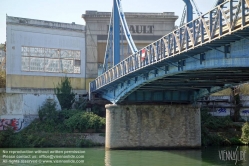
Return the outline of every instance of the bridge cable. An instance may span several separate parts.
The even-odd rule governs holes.
[[[126,21],[124,11],[123,13],[121,2],[120,0],[116,0],[119,13],[121,24],[122,22],[122,27],[124,28],[124,32],[128,43],[131,49],[132,53],[133,54],[134,54],[138,51],[136,46],[135,46],[134,42],[132,38],[132,36],[130,32]]]
[[[108,59],[110,59],[112,55],[112,51],[113,39],[113,15],[112,17],[113,13],[113,11],[111,14],[109,26],[108,35],[106,47],[104,62],[103,67],[102,73],[106,72],[109,68],[108,63]]]

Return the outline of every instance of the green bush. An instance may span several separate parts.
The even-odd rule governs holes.
[[[241,141],[246,144],[249,144],[249,123],[248,122],[244,123],[244,125],[242,126],[242,130]]]
[[[63,110],[59,112],[59,119],[62,120],[68,119],[74,115],[80,112],[84,112],[80,110],[73,110],[69,109],[71,110]]]
[[[0,67],[0,88],[5,88],[6,86],[6,72],[1,69],[1,64]]]
[[[47,99],[39,109],[38,112],[39,118],[42,122],[43,121],[54,124],[54,122],[55,124],[58,118],[58,111],[56,109],[56,102],[52,101],[51,102],[48,98],[48,101]]]
[[[34,120],[31,124],[21,131],[16,134],[12,128],[4,131],[0,131],[0,148],[9,148],[13,147],[17,148],[26,147],[56,147],[75,146],[75,138],[67,137],[67,139],[58,141],[58,134],[63,133],[69,133],[78,130],[79,132],[83,132],[87,129],[95,129],[95,130],[104,128],[105,122],[105,118],[100,117],[97,115],[90,112],[86,112],[81,110],[68,110],[56,111],[56,103],[48,100],[41,106],[38,112],[39,116],[39,119]],[[76,146],[82,147],[83,146],[94,146],[97,145],[88,140],[81,140],[81,139],[77,142]]]
[[[215,117],[210,114],[209,114],[207,110],[202,110],[201,113],[201,123],[202,127],[204,127],[210,129],[215,129],[219,128],[222,129],[231,127],[233,122],[232,121],[230,117],[229,116],[223,117]]]
[[[80,132],[84,132],[88,129],[93,129],[97,130],[98,129],[102,129],[104,127],[105,123],[105,118],[100,117],[97,115],[91,112],[80,112],[65,120],[65,125],[72,131],[78,130]]]
[[[40,107],[38,112],[39,118],[40,121],[34,121],[33,125],[29,125],[34,128],[30,130],[36,131],[38,130],[48,132],[53,132],[57,130],[58,128],[58,124],[60,124],[59,113],[58,109],[57,111],[56,108],[56,102],[48,100],[46,101],[45,101],[43,105]]]
[[[230,144],[233,145],[243,145],[243,144],[240,140],[239,138],[233,137],[229,139]]]
[[[19,148],[22,147],[29,147],[31,146],[28,138],[29,138],[31,134],[26,134],[26,133],[22,131],[18,133],[15,133],[13,129],[9,128],[9,129],[2,131],[0,131],[0,148],[11,147]]]
[[[218,131],[220,129],[226,129],[231,127],[233,122],[232,121],[230,117],[215,117],[208,113],[208,110],[203,109],[202,111],[201,109],[201,137],[202,145],[206,146],[211,145],[227,145],[231,144],[230,141],[217,134],[211,133],[210,130]]]
[[[95,145],[94,142],[90,141],[92,140],[85,139],[83,139],[80,141],[80,145],[78,146],[83,147],[90,147]]]
[[[7,147],[13,134],[14,134],[14,130],[11,128],[6,129],[8,130],[0,131],[0,148]]]
[[[54,90],[57,97],[61,106],[61,109],[69,109],[71,108],[73,103],[74,103],[74,99],[75,95],[73,92],[73,91],[70,80],[68,77],[63,77],[65,78],[62,78],[60,83],[58,83],[57,88],[56,86]]]

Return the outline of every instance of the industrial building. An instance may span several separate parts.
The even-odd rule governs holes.
[[[72,85],[76,93],[82,94],[86,93],[85,74],[85,26],[72,23],[62,23],[6,16],[6,23],[7,35],[6,44],[7,48],[6,55],[6,92],[0,94],[0,120],[1,118],[0,130],[5,130],[7,125],[12,125],[17,131],[28,125],[35,117],[37,119],[39,107],[48,99],[56,100],[58,109],[60,109],[57,98],[54,94],[54,89],[63,76],[70,77]]]
[[[6,91],[8,93],[25,93],[48,94],[53,93],[53,89],[60,79],[65,76],[70,77],[74,88],[77,91],[82,91],[81,93],[85,92],[85,49],[85,30],[83,25],[61,23],[46,21],[22,18],[7,16],[6,20],[7,28],[7,46],[6,69],[7,80]]]
[[[82,16],[86,25],[80,25],[73,23],[63,23],[25,18],[6,16],[6,37],[7,35],[6,43],[7,47],[6,56],[6,86],[5,93],[0,93],[0,130],[6,129],[6,125],[15,125],[14,127],[17,131],[28,125],[33,119],[37,117],[39,108],[46,99],[52,99],[59,102],[54,94],[54,88],[62,78],[66,76],[71,79],[71,83],[75,93],[80,94],[86,94],[89,86],[89,82],[96,78],[100,73],[104,59],[108,29],[111,13],[109,12],[87,11]],[[167,12],[163,13],[126,13],[126,16],[132,36],[138,48],[141,48],[164,35],[173,30],[175,26],[175,21],[178,17],[172,12]],[[121,60],[131,54],[127,46],[125,38],[121,41],[123,46],[121,52]],[[56,107],[60,108],[59,103]]]
[[[82,13],[82,17],[85,21],[86,25],[86,72],[87,82],[89,82],[96,78],[101,72],[105,54],[107,39],[111,13],[109,12],[87,11],[83,15]],[[138,49],[139,49],[147,45],[163,36],[172,31],[175,27],[175,22],[178,17],[174,12],[152,13],[131,13],[127,12],[129,13],[125,13],[126,20],[129,27],[130,32],[135,43]],[[131,52],[127,46],[126,38],[121,33],[121,42],[120,58],[121,60],[125,58],[131,54]]]
[[[58,82],[62,76],[66,76],[71,78],[73,89],[79,94],[84,94],[88,89],[88,83],[98,76],[98,72],[102,66],[104,59],[108,29],[111,13],[109,12],[86,11],[81,17],[84,18],[86,25],[80,25],[73,23],[62,23],[6,16],[7,32],[7,69],[6,67],[7,80],[6,93],[31,93],[48,94],[53,93],[54,84]],[[130,30],[137,47],[141,48],[173,30],[175,26],[175,22],[178,17],[172,12],[166,12],[162,13],[126,13],[126,17],[129,25]],[[123,43],[123,52],[121,60],[131,54],[124,38]]]

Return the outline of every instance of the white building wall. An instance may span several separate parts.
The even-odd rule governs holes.
[[[53,73],[33,72],[29,72],[21,71],[21,47],[24,46],[38,47],[51,48],[65,49],[70,50],[81,50],[81,74],[68,74],[69,77],[85,77],[85,39],[84,26],[80,25],[72,25],[72,27],[76,26],[76,29],[67,29],[70,24],[60,23],[53,24],[53,22],[34,20],[24,19],[26,22],[27,20],[30,22],[19,24],[22,19],[13,17],[7,17],[7,71],[6,69],[7,74],[35,75],[46,76],[65,76],[65,73]],[[59,28],[57,24],[61,26]]]
[[[4,93],[0,94],[0,130],[6,130],[8,126],[16,127],[15,128],[15,130],[18,131],[30,124],[33,119],[38,118],[38,111],[39,109],[47,99],[51,99],[55,101],[57,105],[56,104],[56,108],[59,110],[61,109],[57,97],[54,95],[48,95],[44,94],[40,95],[28,94],[15,94]]]
[[[12,127],[17,131],[30,124],[33,119],[38,117],[38,110],[47,99],[52,99],[57,102],[57,109],[61,109],[57,98],[54,94],[53,89],[61,78],[66,76],[72,79],[74,79],[72,84],[78,89],[75,89],[81,92],[86,91],[83,86],[85,77],[85,26],[81,25],[46,21],[22,18],[6,16],[7,32],[7,39],[6,43],[7,47],[6,60],[6,77],[7,81],[6,88],[6,93],[0,93],[0,130],[6,130],[8,125]],[[64,50],[80,51],[80,73],[66,73],[63,71],[59,72],[33,71],[24,71],[22,68],[22,47],[45,48],[53,49]],[[48,57],[52,59],[54,57]]]
[[[7,43],[6,66],[6,74],[7,76],[6,93],[38,93],[49,94],[53,93],[54,83],[56,86],[61,77],[66,76],[73,79],[71,84],[76,91],[76,93],[86,93],[85,74],[85,61],[86,57],[85,48],[85,26],[82,25],[45,21],[14,17],[7,16],[6,20],[7,28]],[[60,72],[56,72],[49,70],[45,70],[45,67],[44,67],[44,71],[25,70],[24,71],[22,57],[30,59],[33,54],[27,53],[28,58],[22,55],[22,47],[29,48],[41,48],[41,50],[52,50],[56,53],[61,56],[63,52],[67,52],[73,51],[80,52],[80,65],[76,65],[76,61],[79,62],[79,60],[74,58],[68,59],[58,58],[45,53],[44,52],[45,57],[49,62],[52,67],[54,62],[49,59],[55,58],[54,63],[56,60],[55,66],[64,62],[67,61],[74,65],[73,68],[73,72],[68,72],[62,68],[61,68]],[[44,60],[44,64],[38,65],[39,66],[45,66]],[[80,69],[79,73],[74,71]],[[32,62],[36,63],[34,59]]]

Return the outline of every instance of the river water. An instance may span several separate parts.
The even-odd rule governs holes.
[[[8,148],[4,148],[0,149],[0,166],[18,165],[23,166],[37,166],[35,165],[44,166],[52,166],[56,165],[75,166],[79,165],[86,166],[216,166],[221,165],[232,166],[236,165],[241,166],[249,166],[249,146],[241,146],[239,147],[210,147],[204,148],[197,150],[106,150],[103,148],[28,148],[30,149],[22,148],[16,149]]]

